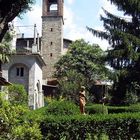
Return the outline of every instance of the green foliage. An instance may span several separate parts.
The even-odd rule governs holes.
[[[26,91],[25,90],[23,85],[15,84],[14,84],[8,87],[8,100],[9,100],[11,104],[23,104],[27,105],[28,103],[28,96]]]
[[[29,120],[31,122],[37,122],[39,124],[42,119],[44,119],[44,118],[47,114],[46,113],[47,107],[46,106],[35,110],[31,110],[28,112],[23,116],[24,120],[28,120],[27,121]]]
[[[108,112],[109,114],[114,113],[122,113],[127,112],[127,108],[129,107],[125,106],[118,106],[120,107],[112,106],[108,106]]]
[[[9,104],[9,102],[5,99],[6,95],[6,93],[4,92],[0,92],[0,108],[4,106]]]
[[[140,1],[138,0],[128,0],[130,1],[125,0],[121,1],[122,0],[110,0],[111,4],[115,4],[119,11],[121,11],[126,15],[130,16],[133,20],[127,20],[124,18],[114,15],[103,9],[106,15],[105,17],[101,16],[101,20],[103,21],[104,25],[105,31],[98,31],[91,28],[87,29],[92,32],[95,36],[108,40],[108,41],[110,45],[110,49],[107,50],[107,55],[106,59],[108,64],[114,69],[115,76],[113,76],[114,80],[113,93],[113,100],[114,104],[128,104],[135,103],[136,96],[139,92],[139,89],[136,88],[133,83],[136,83],[139,88],[140,84],[140,76],[139,78],[140,73],[139,69],[140,57],[140,33],[139,35],[140,29],[140,21],[139,19],[140,15],[139,13],[140,9],[139,4],[140,6]],[[132,93],[134,93],[134,96],[132,97]],[[129,99],[129,96],[131,96],[131,99]],[[127,99],[125,100],[126,95]],[[132,98],[132,102],[131,101]]]
[[[7,32],[4,37],[2,42],[0,44],[0,63],[5,63],[9,61],[9,59],[10,55],[14,52],[11,50],[11,45],[12,35],[9,33],[11,32]]]
[[[129,105],[134,104],[136,104],[138,101],[138,97],[135,93],[129,92],[127,92],[124,99],[125,104]]]
[[[11,138],[12,140],[12,131],[15,126],[17,126],[18,123],[21,118],[21,116],[20,115],[24,113],[24,110],[22,106],[22,110],[19,106],[14,107],[16,106],[10,106],[10,104],[4,104],[0,109],[0,113],[1,111],[0,116],[0,138],[3,139],[9,139]]]
[[[29,10],[31,10],[31,4],[35,3],[34,2],[34,0],[20,0],[16,1],[12,0],[13,1],[9,0],[11,1],[5,0],[1,0],[0,3],[0,28],[1,26],[0,31],[0,42],[1,42],[4,36],[5,35],[9,28],[9,22],[12,22],[13,21],[15,17],[19,16],[24,13],[28,11]]]
[[[83,139],[93,140],[95,138],[99,139],[100,137],[104,135],[103,139],[104,138],[112,140],[121,139],[139,139],[140,137],[140,121],[139,123],[140,117],[140,113],[128,113],[126,114],[98,115],[86,115],[62,116],[61,117],[55,116],[46,116],[46,117],[41,123],[41,129],[43,136],[44,139],[72,139],[76,140]]]
[[[130,113],[140,112],[140,104],[132,104],[134,105],[126,106],[116,106],[118,107],[114,106],[110,106],[106,107],[108,108],[108,112],[109,114],[112,113],[119,113],[132,112]]]
[[[140,112],[140,103],[136,104],[134,104],[129,106],[128,109],[132,112]]]
[[[62,56],[60,60],[56,63],[55,68],[56,68],[55,75],[58,79],[60,86],[60,93],[65,97],[70,98],[73,100],[77,96],[78,90],[82,84],[83,85],[85,86],[87,90],[89,90],[93,84],[95,80],[100,79],[107,79],[108,77],[109,71],[105,66],[104,60],[105,54],[98,45],[93,44],[93,45],[90,44],[81,39],[82,40],[77,40],[71,44],[66,55]]]
[[[29,123],[24,123],[23,125],[17,126],[14,128],[12,133],[15,140],[26,140],[24,139],[29,140],[42,140],[42,137],[41,132],[39,128],[39,125],[36,123],[33,124]]]
[[[92,45],[91,45],[83,40],[82,39],[76,41],[71,44],[68,51],[66,55],[63,56],[55,66],[56,67],[56,71],[55,75],[59,78],[60,77],[65,76],[66,72],[70,70],[75,70],[79,73],[83,74],[85,78],[89,80],[93,80],[97,79],[106,78],[105,73],[106,75],[107,69],[105,68],[104,59],[105,54],[104,53],[99,46],[94,44]]]
[[[74,101],[75,103],[79,102],[79,90],[82,85],[85,85],[85,79],[83,75],[73,70],[70,70],[66,72],[66,76],[63,78],[59,79],[59,92],[61,96],[68,100]]]
[[[108,111],[107,106],[100,104],[91,104],[93,105],[88,105],[86,106],[86,110],[87,114],[91,114],[89,115],[94,114],[108,114]]]
[[[79,107],[72,102],[64,100],[62,101],[54,101],[47,106],[46,109],[46,114],[49,115],[58,115],[56,116],[60,115],[59,116],[67,115],[71,115],[80,114],[80,112]]]
[[[28,139],[26,140],[36,139],[41,140],[42,137],[41,132],[38,125],[35,120],[29,121],[31,120],[24,117],[24,116],[30,112],[27,106],[19,105],[16,104],[15,106],[10,104],[9,102],[2,99],[0,100],[2,100],[0,108],[0,139],[5,140],[23,140]]]

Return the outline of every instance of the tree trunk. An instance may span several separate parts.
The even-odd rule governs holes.
[[[4,36],[8,29],[8,22],[4,22],[6,21],[4,20],[0,22],[0,41],[1,43]]]

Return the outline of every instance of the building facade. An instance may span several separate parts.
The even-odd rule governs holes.
[[[23,85],[25,89],[28,94],[28,104],[30,108],[35,109],[39,108],[44,106],[44,100],[42,88],[42,67],[45,66],[45,63],[42,57],[37,49],[37,44],[32,44],[33,40],[33,37],[32,39],[28,38],[21,38],[16,40],[16,53],[11,56],[10,59],[9,63],[3,64],[2,67],[2,75],[11,83],[15,84],[19,84]],[[27,44],[30,43],[30,44],[28,47]]]

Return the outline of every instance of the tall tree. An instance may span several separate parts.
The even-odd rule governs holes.
[[[106,79],[108,70],[107,69],[105,66],[104,60],[104,56],[105,56],[104,52],[99,46],[94,44],[92,45],[88,43],[83,40],[77,40],[71,44],[68,50],[67,54],[62,57],[55,66],[56,68],[56,70],[55,75],[56,75],[58,79],[62,77],[65,77],[69,71],[69,70],[73,70],[77,72],[78,73],[82,74],[85,78],[87,82],[87,86],[89,86],[93,84],[94,80],[101,79]]]
[[[86,93],[87,95],[89,90],[90,91],[95,81],[99,79],[102,80],[104,80],[108,78],[108,74],[109,72],[107,68],[105,66],[104,60],[105,54],[104,52],[98,45],[94,44],[92,45],[86,42],[82,39],[81,40],[77,40],[70,45],[66,54],[57,62],[55,66],[56,68],[55,76],[56,76],[59,82],[59,86],[60,92],[61,95],[66,98],[75,101],[76,103],[78,99],[79,102],[79,90],[82,85],[84,85],[86,88]]]
[[[111,47],[111,49],[107,50],[107,61],[110,66],[114,68],[116,76],[114,80],[114,101],[116,104],[120,104],[125,102],[125,98],[127,93],[131,94],[133,91],[133,94],[138,94],[139,90],[140,82],[140,34],[140,1],[138,0],[110,0],[111,3],[116,5],[119,11],[123,11],[125,16],[126,15],[130,16],[131,20],[128,20],[124,18],[114,15],[103,9],[106,15],[105,17],[101,16],[101,20],[103,21],[104,25],[105,31],[98,31],[88,27],[88,30],[92,32],[95,36],[108,40],[109,43]]]
[[[24,13],[31,8],[30,5],[33,4],[34,0],[0,0],[0,42],[1,42],[4,36],[8,29],[8,23],[12,21],[15,17],[21,15],[19,14]]]

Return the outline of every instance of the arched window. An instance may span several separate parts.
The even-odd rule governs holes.
[[[51,4],[50,7],[50,11],[57,11],[58,9],[58,4]]]
[[[38,80],[37,84],[36,84],[38,92],[41,90],[41,85],[39,80]]]

